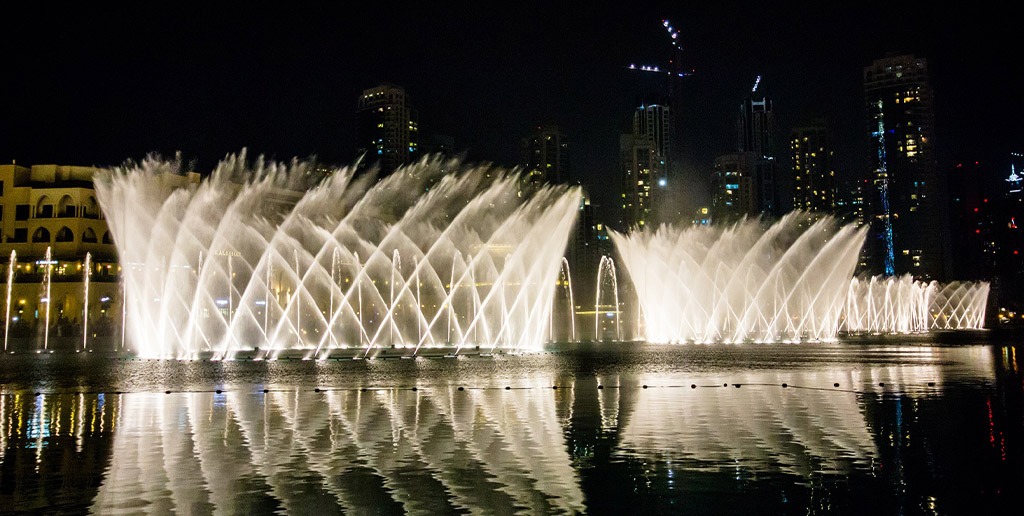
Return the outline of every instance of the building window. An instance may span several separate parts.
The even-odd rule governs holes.
[[[20,221],[24,221],[29,219],[30,209],[30,205],[17,205],[15,209],[15,220]]]
[[[8,243],[25,243],[28,241],[27,228],[15,228],[13,236],[8,239]]]
[[[62,227],[57,233],[55,238],[56,242],[74,242],[74,237],[73,232],[67,227]]]
[[[1,197],[4,193],[4,182],[2,181],[0,181],[0,195]]]
[[[50,234],[48,230],[44,228],[40,227],[36,231],[33,235],[32,242],[36,243],[45,242],[50,242]]]

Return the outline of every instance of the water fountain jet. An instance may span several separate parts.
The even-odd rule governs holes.
[[[88,328],[89,306],[89,291],[91,275],[91,269],[92,265],[91,260],[91,253],[87,252],[84,260],[83,273],[83,295],[84,299],[83,318],[83,350],[88,350]]]
[[[123,263],[136,265],[123,270],[128,345],[142,356],[158,358],[193,357],[205,352],[226,359],[264,345],[272,357],[293,349],[321,356],[354,342],[368,358],[386,341],[414,354],[424,344],[446,343],[456,354],[466,345],[484,349],[539,350],[543,343],[563,255],[581,194],[578,188],[551,184],[521,197],[519,172],[487,165],[469,166],[457,160],[425,159],[380,179],[356,173],[355,167],[335,170],[317,185],[301,184],[312,173],[312,163],[249,163],[244,153],[226,158],[211,176],[196,185],[179,187],[161,179],[161,174],[181,174],[180,163],[153,158],[111,170],[97,180],[97,193]],[[339,264],[354,264],[355,272],[340,287]],[[228,313],[218,310],[216,298],[228,292]],[[224,265],[201,257],[232,252]],[[272,294],[281,288],[290,291],[283,301]],[[170,270],[190,271],[170,276]],[[131,207],[132,217],[121,216]]]
[[[810,225],[806,213],[793,212],[765,227],[762,220],[746,219],[730,226],[663,227],[626,234],[614,232],[610,234],[636,293],[644,339],[654,342],[675,343],[686,342],[721,343],[837,340],[841,332],[874,333],[908,333],[952,329],[979,329],[983,325],[989,287],[987,282],[926,283],[906,277],[854,278],[854,273],[867,230],[852,224],[842,225],[833,217],[823,216]]]
[[[12,250],[10,257],[9,265],[7,273],[6,310],[5,327],[4,350],[6,352],[8,348],[9,326],[10,328],[11,318],[10,314],[11,310],[11,302],[13,283],[15,271],[17,264],[17,256],[16,251]]]

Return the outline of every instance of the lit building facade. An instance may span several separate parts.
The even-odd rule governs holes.
[[[924,280],[945,279],[950,273],[948,212],[945,208],[945,186],[943,176],[939,174],[935,153],[933,95],[929,80],[926,60],[908,54],[877,60],[864,69],[863,78],[869,147],[870,178],[873,192],[866,199],[866,213],[871,229],[865,246],[870,272],[890,275],[909,273]]]
[[[789,148],[793,189],[793,208],[813,213],[835,214],[837,205],[837,187],[835,173],[833,166],[833,153],[826,128],[822,125],[810,125],[795,128],[791,131],[789,139]]]
[[[622,203],[622,225],[624,229],[643,228],[650,220],[652,212],[652,198],[654,179],[657,175],[659,159],[652,141],[644,137],[638,138],[631,134],[621,136],[620,140],[621,162],[623,178]]]
[[[122,294],[119,283],[121,267],[105,215],[98,204],[93,181],[100,168],[44,164],[28,166],[0,165],[0,226],[2,230],[0,278],[11,294],[2,309],[6,351],[53,349],[113,349],[119,343]],[[163,179],[181,186],[199,184],[199,173],[189,173]]]
[[[694,215],[691,222],[694,225],[706,226],[711,224],[711,211],[710,207],[706,206],[701,206],[694,211]]]
[[[670,110],[668,106],[656,104],[639,106],[633,113],[632,133],[620,136],[621,163],[623,180],[622,201],[622,225],[626,228],[642,228],[652,223],[652,216],[656,199],[656,186],[666,183],[669,166],[669,157],[673,138]]]
[[[403,87],[386,84],[364,90],[358,100],[356,112],[357,122],[357,152],[363,155],[363,164],[367,166],[378,164],[382,175],[389,174],[401,166],[412,162],[419,158],[418,115]]]
[[[737,221],[746,216],[755,216],[760,214],[758,195],[757,166],[760,160],[754,152],[739,152],[718,156],[714,161],[714,168],[712,182],[712,193],[711,220],[715,223],[728,223]]]
[[[54,346],[65,347],[57,343],[62,339],[76,338],[75,344],[82,345],[83,318],[86,314],[85,289],[86,274],[90,283],[88,315],[92,334],[100,337],[113,331],[120,298],[118,280],[120,271],[113,242],[95,195],[92,178],[99,170],[88,167],[49,165],[22,166],[0,164],[0,226],[2,230],[2,281],[10,291],[9,303],[5,300],[3,323],[6,337],[11,340],[7,350],[33,349],[43,336],[53,339]]]
[[[525,172],[524,181],[533,185],[559,183],[568,178],[569,170],[568,141],[558,126],[552,125],[542,125],[537,127],[521,141],[522,162]]]
[[[659,104],[651,104],[638,107],[634,113],[632,134],[639,138],[646,138],[651,140],[656,154],[665,164],[664,171],[667,171],[670,154],[672,150],[672,125],[671,110],[667,105]]]

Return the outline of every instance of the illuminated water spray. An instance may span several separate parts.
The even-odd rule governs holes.
[[[576,342],[576,336],[575,309],[573,293],[571,273],[568,260],[563,256],[560,272],[559,283],[566,295],[566,300],[570,323],[570,329],[569,338],[571,342]],[[549,323],[549,341],[555,341],[555,312],[553,309]]]
[[[295,305],[296,309],[295,334],[296,334],[296,346],[301,348],[303,344],[301,332],[302,322],[301,298],[300,287],[297,285],[291,297],[291,302]],[[294,251],[295,275],[296,281],[300,281],[301,276],[298,252],[296,248]]]
[[[11,303],[14,275],[17,264],[17,258],[16,251],[12,250],[10,258],[7,276],[6,307],[6,317],[4,345],[4,351],[6,352],[8,348],[8,343],[9,329],[11,322]]]
[[[595,296],[595,340],[601,340],[601,310],[602,292],[608,297],[609,293],[604,293],[606,284],[610,286],[613,305],[612,312],[605,312],[614,314],[615,322],[616,340],[622,340],[622,334],[621,330],[619,290],[614,260],[610,257],[606,255],[601,257],[598,268],[597,277],[597,287]]]
[[[84,260],[83,277],[84,311],[83,309],[83,349],[88,350],[88,334],[89,304],[89,293],[91,274],[92,263],[91,262],[91,253],[87,252]]]
[[[335,348],[359,348],[369,358],[392,345],[411,357],[424,347],[449,347],[455,354],[464,347],[529,351],[540,349],[546,338],[564,250],[576,218],[581,193],[578,187],[551,184],[521,196],[518,172],[491,166],[468,166],[457,160],[425,159],[378,179],[372,173],[356,175],[356,167],[333,170],[319,185],[307,184],[314,171],[312,163],[248,162],[244,153],[224,159],[211,176],[196,184],[179,188],[159,174],[179,174],[181,164],[154,158],[101,174],[96,181],[97,195],[123,263],[139,264],[123,271],[127,346],[145,357],[190,358],[206,353],[219,360],[261,346],[260,357],[272,359],[284,351],[303,350],[307,358],[327,359]],[[202,258],[229,253],[226,263]]]
[[[807,227],[807,213],[793,212],[769,225],[750,219],[724,226],[666,226],[628,234],[610,233],[635,290],[643,322],[641,335],[647,341],[667,343],[692,342],[708,343],[769,342],[804,340],[818,341],[835,340],[840,333],[903,333],[982,328],[989,289],[988,282],[926,283],[907,277],[854,278],[854,272],[868,229],[854,224],[842,225],[832,217],[822,217]]]
[[[124,350],[125,348],[127,332],[127,304],[128,300],[127,293],[127,286],[122,282],[121,295],[121,305],[122,311],[120,349]]]
[[[52,302],[51,294],[52,264],[51,249],[48,245],[45,255],[45,269],[44,278],[46,301],[46,303],[44,337],[44,350],[48,350],[48,342],[50,323],[50,318]]]

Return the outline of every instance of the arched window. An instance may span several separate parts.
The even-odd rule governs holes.
[[[40,227],[33,235],[32,242],[50,242],[50,234],[48,230],[44,228]]]
[[[83,232],[82,239],[82,243],[97,243],[97,236],[95,232],[92,228],[88,228]]]
[[[55,238],[56,242],[73,242],[74,238],[73,232],[67,227],[62,227],[56,234]]]
[[[74,201],[70,195],[64,195],[57,204],[57,217],[76,217],[77,215],[76,211],[77,207],[74,203]]]
[[[44,195],[39,198],[36,204],[35,215],[36,218],[53,218],[53,206],[50,199]]]
[[[99,214],[99,208],[97,202],[95,198],[90,196],[86,199],[86,203],[83,207],[83,217],[90,218],[98,218]]]
[[[113,244],[109,231],[105,231],[102,238],[102,243],[105,244]]]

